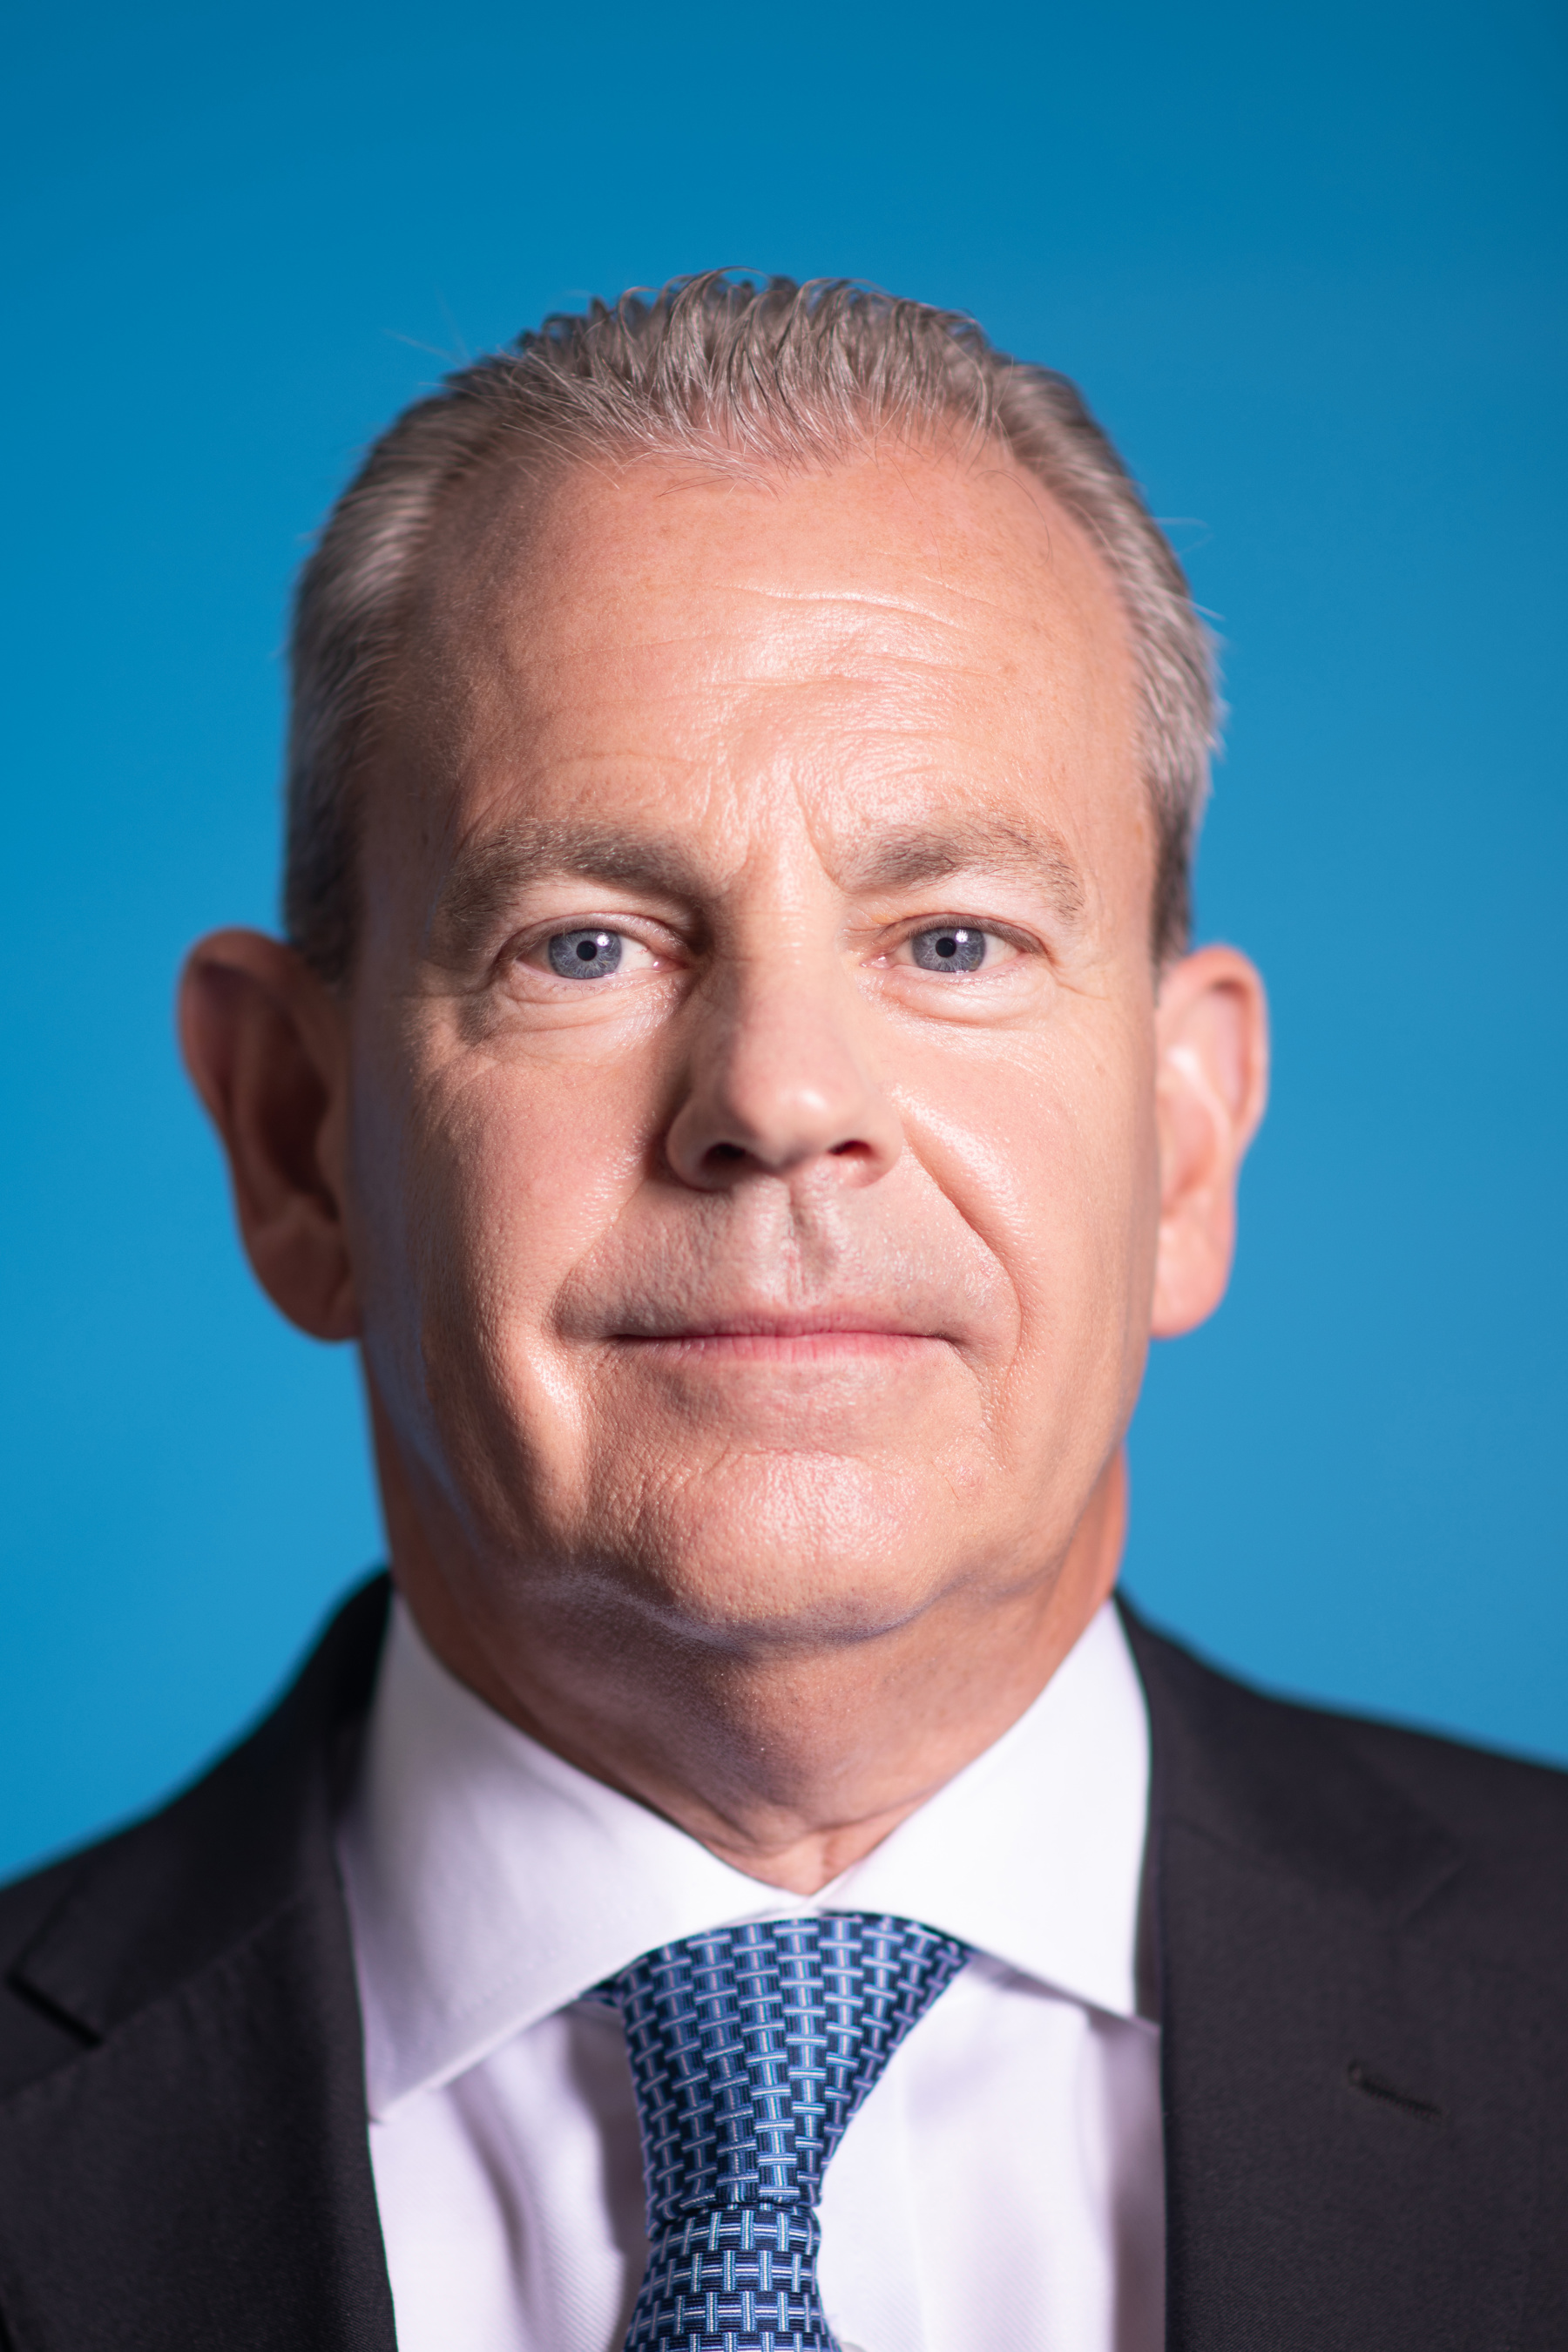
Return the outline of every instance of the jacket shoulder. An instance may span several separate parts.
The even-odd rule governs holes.
[[[1452,1874],[1432,1869],[1433,1916],[1479,1946],[1557,1971],[1568,1937],[1568,1770],[1396,1723],[1274,1696],[1207,1663],[1150,1626],[1124,1603],[1122,1613],[1155,1721],[1156,1745],[1187,1751],[1177,1777],[1191,1785],[1193,1751],[1202,1756],[1205,1778],[1226,1781],[1226,1801],[1237,1810],[1265,1791],[1272,1817],[1313,1815],[1319,1831],[1352,1847],[1374,1810],[1402,1827],[1406,1843],[1423,1836],[1434,1852],[1446,1847],[1458,1866]]]
[[[16,1973],[17,1964],[67,1898],[79,1867],[97,1848],[89,1848],[0,1888],[0,2098],[44,2075],[79,2054],[89,2040],[78,2027],[29,1990]]]
[[[251,1732],[171,1801],[127,1826],[0,1887],[0,2098],[78,2057],[119,2022],[258,1927],[289,1899],[297,1883],[301,1809],[319,1798],[327,1781],[321,1766],[337,1736],[363,1717],[372,1687],[386,1612],[388,1583],[379,1577],[350,1597],[280,1703]]]
[[[1330,1716],[1334,1736],[1380,1776],[1438,1821],[1463,1854],[1465,1867],[1447,1901],[1457,1925],[1461,1916],[1474,1939],[1561,1977],[1563,1953],[1568,1949],[1568,1772],[1545,1763],[1512,1756],[1419,1730],[1356,1716]]]

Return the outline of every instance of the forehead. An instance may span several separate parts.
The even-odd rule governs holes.
[[[398,806],[418,811],[427,847],[529,817],[554,824],[578,808],[595,824],[689,824],[733,840],[800,814],[825,842],[885,827],[908,832],[970,807],[1005,819],[1041,810],[1076,834],[1143,833],[1136,770],[1135,681],[1125,626],[1110,575],[1078,526],[1003,455],[888,449],[819,473],[742,478],[662,458],[599,470],[580,466],[532,494],[493,478],[474,483],[445,519],[426,563],[406,635],[388,742],[399,778]]]

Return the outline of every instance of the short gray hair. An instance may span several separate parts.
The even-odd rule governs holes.
[[[1108,438],[1068,378],[996,352],[971,319],[845,281],[754,283],[713,271],[576,314],[554,314],[511,347],[463,368],[395,419],[336,503],[299,581],[291,643],[292,709],[288,752],[284,918],[288,937],[322,978],[338,984],[352,971],[357,926],[357,853],[374,727],[412,601],[420,560],[456,488],[487,467],[500,476],[561,471],[575,461],[666,454],[759,472],[832,465],[880,439],[988,441],[1007,450],[1083,527],[1108,566],[1124,609],[1141,687],[1141,755],[1157,835],[1152,946],[1160,964],[1185,946],[1190,919],[1190,869],[1217,717],[1211,643],[1178,562]]]

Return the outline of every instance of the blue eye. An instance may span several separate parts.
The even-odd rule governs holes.
[[[945,926],[915,934],[910,942],[914,963],[922,970],[948,973],[972,973],[984,964],[988,935],[984,931],[965,927]]]
[[[616,971],[622,962],[623,939],[619,933],[595,929],[566,930],[549,937],[548,954],[552,969],[560,976],[573,979],[594,980],[608,976]]]

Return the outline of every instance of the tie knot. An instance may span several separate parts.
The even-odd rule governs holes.
[[[595,1990],[621,2012],[638,2099],[652,2233],[714,2208],[817,2204],[824,2167],[895,2049],[969,1958],[966,1947],[914,1921],[858,1914],[830,1914],[712,1931],[647,1953]]]

